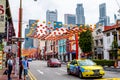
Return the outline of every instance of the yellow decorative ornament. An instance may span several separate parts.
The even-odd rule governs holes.
[[[45,21],[42,22],[45,23]]]
[[[80,28],[82,28],[82,25],[80,25]]]
[[[54,23],[54,26],[56,26],[56,23]]]
[[[32,27],[36,26],[34,25],[36,24],[32,24]]]
[[[83,32],[86,32],[86,30],[83,30]]]
[[[48,24],[51,24],[51,22],[48,22]]]
[[[29,33],[25,35],[28,37],[31,35],[32,35],[33,31],[33,28],[31,28]]]
[[[70,28],[71,27],[74,25],[70,24]]]
[[[39,22],[39,20],[36,20],[36,22]]]
[[[64,27],[67,27],[67,24],[64,24]]]
[[[94,27],[96,27],[96,24],[94,24]]]

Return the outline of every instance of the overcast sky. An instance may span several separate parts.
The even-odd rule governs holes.
[[[119,5],[118,7],[116,0],[36,0],[38,1],[30,0],[22,0],[23,14],[23,27],[25,27],[29,19],[39,19],[40,21],[41,22],[45,20],[46,20],[46,11],[49,10],[53,10],[57,9],[58,13],[58,21],[62,21],[64,24],[64,14],[75,14],[75,11],[78,3],[83,3],[85,19],[86,20],[86,24],[96,24],[94,23],[98,22],[99,18],[99,4],[104,3],[106,3],[107,15],[108,16],[110,16],[111,23],[115,22],[114,21],[114,14],[116,14],[119,9]],[[20,0],[9,0],[10,5],[11,9],[12,16],[14,24],[14,26],[17,30],[18,25],[17,27],[18,21],[18,16],[19,4]],[[120,0],[117,0],[119,3],[120,5]]]

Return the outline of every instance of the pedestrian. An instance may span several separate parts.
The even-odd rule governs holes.
[[[23,67],[22,61],[22,57],[21,56],[19,63],[19,79],[22,79],[22,75]]]
[[[7,62],[8,75],[8,80],[11,80],[11,76],[13,64],[12,56],[10,56]]]
[[[24,75],[24,80],[26,80],[26,76],[28,75],[29,64],[28,63],[27,56],[25,56],[25,58],[22,63],[23,63]]]

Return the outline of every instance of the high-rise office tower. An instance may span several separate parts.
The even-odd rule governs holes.
[[[76,15],[72,14],[65,14],[64,16],[65,24],[71,24],[75,25],[76,23]]]
[[[76,12],[76,16],[77,24],[85,24],[85,20],[84,11],[83,4],[77,4]]]
[[[52,27],[54,27],[54,22],[58,21],[57,20],[57,10],[53,11],[47,10],[46,15],[46,25]],[[48,24],[49,21],[51,24]]]
[[[99,22],[98,23],[103,25],[106,26],[110,24],[110,20],[109,16],[106,15],[106,5],[107,4],[103,3],[99,5]]]

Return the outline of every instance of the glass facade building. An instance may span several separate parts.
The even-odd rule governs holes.
[[[72,14],[65,14],[64,16],[65,24],[71,24],[75,25],[76,23],[76,15]]]
[[[77,23],[75,24],[85,24],[85,20],[84,11],[83,4],[77,4],[76,13],[76,17]]]

